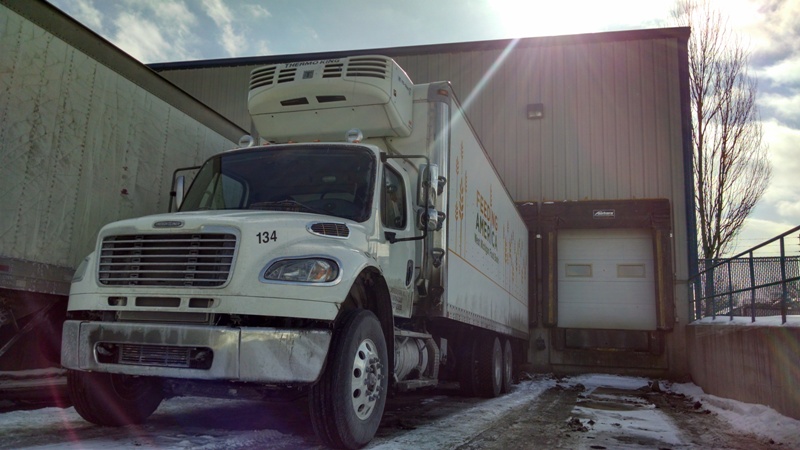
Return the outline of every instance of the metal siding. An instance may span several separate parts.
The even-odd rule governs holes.
[[[552,49],[548,47],[542,49],[542,63],[539,68],[541,88],[540,97],[546,112],[545,116],[541,119],[542,125],[540,132],[539,149],[541,156],[541,162],[536,173],[540,181],[535,191],[530,193],[531,198],[552,201],[554,178],[555,155],[553,150],[555,145],[554,138],[554,124],[557,111],[557,107],[554,103],[553,76],[553,64]]]
[[[605,186],[605,162],[603,144],[606,117],[603,109],[604,101],[602,87],[602,55],[599,54],[601,48],[590,48],[587,56],[589,71],[588,95],[590,116],[587,122],[579,126],[588,126],[590,130],[591,142],[589,148],[589,158],[591,166],[591,174],[592,182],[591,199],[607,199],[604,192]]]
[[[544,201],[626,199],[666,197],[682,204],[682,185],[680,153],[681,139],[676,38],[572,41],[562,45],[517,46],[490,72],[503,53],[496,49],[417,54],[404,54],[395,58],[415,83],[450,80],[496,168],[516,201]],[[254,66],[245,66],[161,71],[163,75],[246,128],[250,126],[246,111],[246,75]],[[526,120],[525,113],[528,103],[544,103],[545,114],[541,120]]]
[[[564,144],[565,174],[563,181],[565,198],[580,198],[580,172],[581,156],[578,151],[579,130],[578,121],[578,103],[577,82],[578,78],[577,69],[579,65],[575,52],[564,52],[564,85],[566,86],[562,103],[566,120],[563,138]]]
[[[512,100],[518,97],[526,100],[530,98],[528,79],[531,73],[529,65],[525,62],[515,58],[514,75],[509,83],[509,97],[506,103],[517,106],[511,110],[513,120],[515,125],[513,133],[513,165],[516,169],[517,175],[512,182],[506,183],[509,191],[513,198],[519,198],[527,192],[527,184],[529,177],[522,174],[527,171],[530,163],[530,151],[528,151],[528,139],[527,124],[523,117],[525,113],[525,109]]]
[[[588,200],[593,198],[593,165],[591,149],[594,141],[592,137],[592,130],[589,124],[593,113],[589,107],[591,98],[590,82],[593,78],[589,66],[585,62],[590,54],[590,48],[586,45],[578,45],[572,52],[575,56],[577,63],[575,67],[574,91],[576,95],[576,107],[575,126],[577,138],[575,153],[578,175],[576,200]]]
[[[644,198],[657,198],[657,183],[655,159],[657,150],[656,141],[657,115],[654,107],[655,101],[654,93],[656,89],[655,74],[656,68],[653,41],[642,42],[642,63],[641,68],[642,90],[642,102],[639,108],[643,118],[642,130],[643,134],[644,148],[643,159],[644,169],[641,174],[645,188],[644,193]]]
[[[629,169],[631,174],[642,174],[644,170],[644,163],[645,143],[643,137],[643,119],[640,113],[644,100],[642,92],[641,67],[641,44],[637,42],[630,42],[625,47],[627,64],[626,69],[627,89],[629,94],[627,98],[630,117],[627,137],[630,151],[630,160]],[[642,176],[630,176],[630,198],[645,198],[644,181]]]
[[[502,51],[502,46],[516,43],[512,41],[477,42],[412,48],[354,51],[393,55],[415,83],[449,80],[464,106],[467,115],[509,192],[516,201],[613,200],[668,198],[671,206],[671,234],[674,274],[677,280],[672,285],[677,324],[688,320],[686,280],[694,250],[688,228],[693,224],[691,172],[688,102],[687,28],[524,39],[519,41],[489,82],[480,82]],[[159,70],[182,86],[194,77],[198,83],[194,94],[206,103],[212,92],[216,103],[208,104],[231,117],[246,118],[246,80],[240,82],[230,75],[231,65],[249,63],[246,71],[264,64],[263,58],[235,62],[226,67],[213,67],[215,63],[165,65]],[[669,338],[671,371],[678,374],[684,372],[678,335]],[[272,61],[339,57],[352,52],[264,58]],[[529,103],[544,103],[544,118],[530,121],[524,115]],[[188,67],[201,67],[205,69],[177,70]]]

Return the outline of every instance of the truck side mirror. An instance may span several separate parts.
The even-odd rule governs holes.
[[[185,185],[185,175],[181,175],[176,178],[175,183],[175,190],[173,191],[175,198],[175,208],[177,211],[180,207],[184,199]]]
[[[169,207],[168,211],[172,213],[174,204],[174,210],[178,210],[182,204],[185,198],[185,191],[187,187],[187,184],[191,182],[197,174],[201,166],[194,166],[192,167],[186,167],[175,169],[172,178],[172,182],[173,190],[170,191]]]

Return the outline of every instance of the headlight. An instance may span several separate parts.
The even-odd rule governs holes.
[[[308,259],[289,259],[277,261],[271,264],[266,270],[264,274],[264,280],[294,282],[317,283],[326,283],[335,281],[338,277],[339,273],[339,266],[335,261],[321,258],[312,258]]]
[[[77,282],[82,281],[83,277],[84,277],[90,261],[91,255],[89,255],[80,263],[73,276],[71,281],[74,283]]]

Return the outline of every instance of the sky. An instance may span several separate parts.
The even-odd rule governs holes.
[[[575,34],[672,26],[669,17],[675,0],[549,0],[406,0],[399,2],[366,0],[48,0],[52,4],[143,63],[149,63],[322,52],[555,35]],[[800,191],[797,180],[800,169],[800,74],[800,0],[709,0],[727,17],[731,26],[751,52],[751,71],[759,80],[758,102],[773,172],[770,185],[740,234],[734,253],[738,253],[800,225]],[[787,255],[800,255],[800,232],[786,240]],[[776,245],[755,255],[776,254]]]
[[[49,408],[27,411],[14,411],[0,414],[0,448],[27,449],[73,449],[88,450],[157,448],[161,450],[255,448],[321,449],[296,432],[287,432],[279,425],[285,421],[270,419],[271,411],[287,407],[242,400],[179,397],[165,400],[144,425],[118,428],[98,427],[83,421],[73,408]],[[573,434],[579,449],[599,448],[636,449],[647,448],[646,442],[657,443],[665,447],[687,449],[704,448],[719,435],[749,435],[747,442],[763,443],[759,448],[800,449],[800,421],[782,415],[766,406],[741,402],[709,395],[692,383],[659,382],[659,387],[667,392],[686,396],[701,405],[703,414],[691,419],[699,428],[714,426],[701,444],[662,410],[644,400],[636,391],[652,382],[646,378],[597,374],[586,374],[558,380],[563,390],[583,385],[584,403],[565,406],[573,409],[568,414],[587,429]],[[403,449],[430,450],[472,448],[470,442],[506,415],[530,406],[548,389],[556,385],[554,378],[536,378],[514,385],[511,393],[492,399],[482,399],[431,421],[419,423],[410,420],[407,426],[393,429],[388,436],[379,434],[365,449],[394,450]],[[425,402],[439,408],[452,408],[453,398],[432,394]],[[296,411],[284,411],[284,416],[306,420]],[[712,415],[719,418],[720,422],[708,422]],[[609,407],[590,407],[592,402]],[[556,406],[548,404],[548,411],[552,412]]]

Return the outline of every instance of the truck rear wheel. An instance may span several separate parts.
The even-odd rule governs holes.
[[[461,394],[468,397],[474,397],[479,395],[478,388],[479,384],[478,373],[477,351],[478,339],[469,339],[465,344],[460,354],[460,358],[458,366],[458,373],[460,389]]]
[[[477,369],[479,394],[484,397],[491,398],[497,397],[501,393],[503,385],[503,351],[498,337],[492,335],[480,337],[478,348]]]
[[[309,394],[310,415],[315,433],[326,445],[339,448],[355,449],[366,445],[375,435],[383,414],[386,398],[388,358],[385,340],[379,321],[371,311],[359,309],[347,312],[336,331],[330,348],[327,364],[319,382],[312,387]]]
[[[163,393],[159,382],[152,378],[103,373],[98,373],[75,371],[69,370],[67,376],[67,384],[69,396],[78,414],[89,422],[104,426],[121,426],[141,423],[149,417],[157,408],[163,399]]]
[[[513,380],[513,353],[511,343],[509,339],[504,339],[503,352],[503,377],[502,392],[507,393],[511,391]]]

